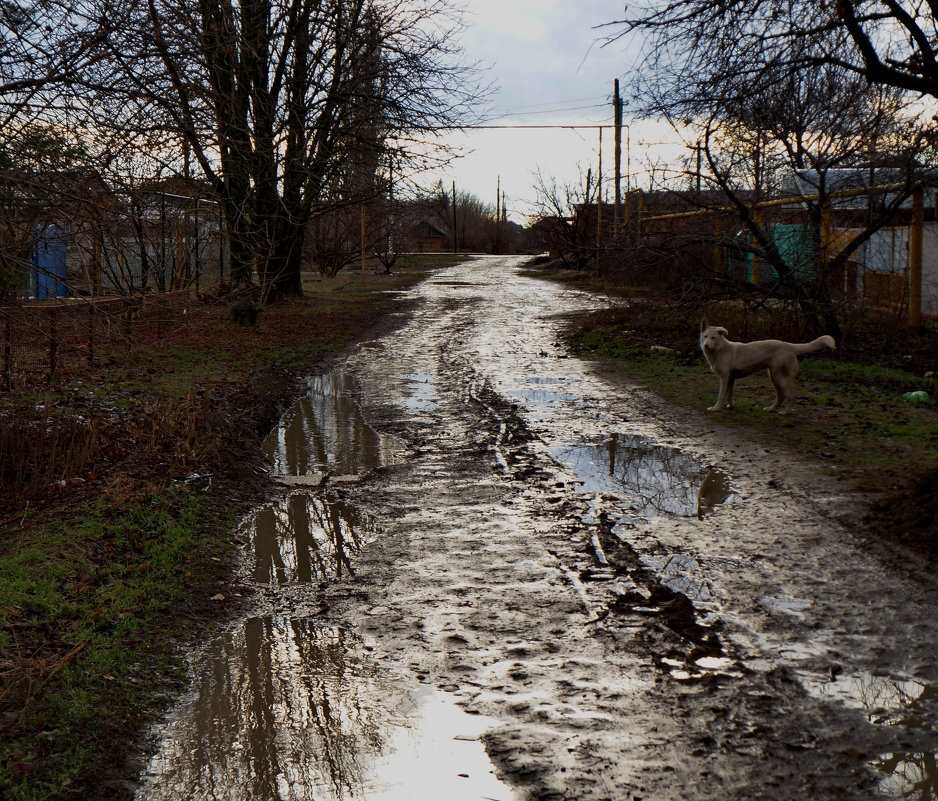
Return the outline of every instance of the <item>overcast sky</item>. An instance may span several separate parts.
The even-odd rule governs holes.
[[[623,16],[623,0],[467,0],[469,28],[461,36],[466,59],[490,65],[485,77],[498,87],[490,102],[491,124],[573,124],[588,125],[611,124],[613,80],[624,77],[632,62],[624,44],[617,43],[601,48],[602,31],[595,27]],[[454,179],[458,190],[468,190],[494,206],[498,176],[508,196],[509,215],[519,223],[533,210],[535,175],[539,171],[562,182],[571,182],[590,165],[596,173],[598,130],[557,130],[517,129],[468,131],[453,134],[449,141],[472,153],[456,161],[445,173],[433,174],[422,182],[428,185],[440,177],[448,187]],[[660,137],[659,133],[633,126],[623,137],[623,173],[626,169],[626,137],[630,146],[634,169],[640,160],[642,137]],[[613,161],[613,131],[603,131],[603,170],[611,180]],[[622,95],[629,89],[623,80]]]

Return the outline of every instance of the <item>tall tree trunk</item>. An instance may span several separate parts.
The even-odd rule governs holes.
[[[286,299],[299,297],[303,295],[301,275],[303,248],[305,240],[305,227],[280,218],[269,229],[276,233],[270,240],[266,258],[262,259],[258,267],[262,288],[262,302],[271,303]]]

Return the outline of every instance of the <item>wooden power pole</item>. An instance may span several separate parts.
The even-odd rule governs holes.
[[[494,251],[496,255],[500,254],[501,224],[501,209],[500,205],[501,201],[500,174],[497,178],[496,207],[496,219],[495,236]]]
[[[619,80],[615,78],[613,99],[614,109],[614,228],[614,235],[618,235],[622,219],[621,208],[622,199],[621,192],[621,152],[622,118],[623,114],[622,101],[619,90]]]
[[[457,219],[456,204],[457,200],[456,195],[456,189],[455,180],[452,183],[452,205],[453,227],[453,253],[458,254],[457,239]]]

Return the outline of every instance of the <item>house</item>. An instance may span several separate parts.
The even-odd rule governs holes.
[[[413,243],[414,252],[440,252],[449,250],[449,238],[447,233],[427,219],[423,219],[414,225],[411,231],[410,237]]]

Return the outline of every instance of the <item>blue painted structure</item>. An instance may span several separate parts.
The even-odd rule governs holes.
[[[37,240],[31,255],[34,267],[35,283],[35,299],[40,300],[65,296],[67,292],[66,278],[67,270],[67,245],[63,229],[54,224],[50,224],[37,229]]]

